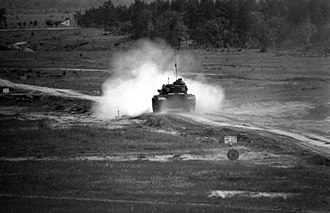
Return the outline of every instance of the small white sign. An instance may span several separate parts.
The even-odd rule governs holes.
[[[10,88],[3,88],[3,94],[8,94],[10,92],[9,89]]]
[[[224,136],[224,141],[227,145],[228,143],[231,144],[237,143],[237,136]]]

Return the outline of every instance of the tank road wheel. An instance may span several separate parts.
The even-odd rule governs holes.
[[[160,110],[158,105],[154,104],[152,105],[153,111],[153,113],[158,113]]]
[[[155,102],[154,101],[152,105],[153,111],[153,113],[159,113],[161,111],[162,107],[162,102],[156,101]]]

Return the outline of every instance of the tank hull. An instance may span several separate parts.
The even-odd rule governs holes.
[[[177,93],[168,93],[170,94],[162,95],[155,95],[152,99],[152,104],[153,112],[155,113],[160,112],[167,109],[181,109],[188,112],[191,112],[195,110],[196,100],[195,96],[191,94]]]

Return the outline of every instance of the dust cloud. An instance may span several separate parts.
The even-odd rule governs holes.
[[[157,89],[160,89],[162,85],[168,83],[168,77],[171,84],[175,79],[175,54],[178,66],[178,77],[181,77],[180,72],[197,71],[199,64],[195,56],[188,52],[175,53],[175,51],[163,42],[154,42],[146,40],[140,40],[134,44],[131,49],[118,53],[112,57],[111,64],[111,71],[114,75],[105,81],[102,87],[102,99],[93,106],[93,111],[96,116],[101,119],[112,119],[116,117],[119,111],[120,116],[135,116],[152,111],[152,107],[151,100],[153,96],[158,94]],[[188,87],[188,92],[196,95],[196,111],[205,112],[209,112],[220,111],[224,97],[223,89],[219,86],[206,84],[205,82],[183,78]]]

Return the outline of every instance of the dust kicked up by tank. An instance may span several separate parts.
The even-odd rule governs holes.
[[[101,101],[95,104],[93,109],[94,113],[98,118],[107,119],[111,119],[116,117],[119,111],[120,115],[135,116],[144,113],[152,111],[151,99],[163,85],[176,80],[175,67],[175,56],[178,64],[178,78],[185,70],[198,72],[200,66],[196,57],[192,54],[188,52],[178,52],[161,42],[153,42],[146,40],[139,40],[131,49],[118,53],[111,58],[110,71],[114,74],[104,82]],[[223,90],[220,85],[212,85],[202,80],[198,81],[187,78],[183,78],[189,87],[189,93],[196,95],[196,111],[211,112],[215,112],[221,110],[224,94]]]

